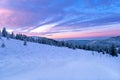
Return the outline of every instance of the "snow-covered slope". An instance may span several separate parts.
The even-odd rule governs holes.
[[[93,52],[89,51],[79,50],[74,50],[62,47],[57,47],[46,45],[28,42],[26,47],[23,45],[23,41],[15,40],[11,40],[13,39],[8,40],[4,39],[4,42],[6,46],[5,48],[1,48],[0,46],[0,80],[120,80],[120,57],[112,57],[108,55],[104,55],[94,52],[94,54],[93,56],[92,54]]]

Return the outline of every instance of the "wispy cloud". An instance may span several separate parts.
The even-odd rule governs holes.
[[[52,36],[56,35],[57,38],[60,34],[63,35],[67,33],[72,34],[71,37],[76,36],[80,37],[76,34],[74,34],[75,32],[80,34],[81,33],[82,35],[82,31],[86,31],[84,32],[88,33],[90,28],[96,28],[97,31],[101,29],[103,30],[100,31],[104,31],[103,29],[104,29],[106,25],[112,25],[119,24],[120,22],[120,0],[75,0],[77,1],[71,0],[51,0],[53,1],[47,0],[5,0],[1,0],[0,3],[0,27],[6,27],[11,30],[14,31],[23,32],[27,34],[31,34],[38,35],[44,34],[44,36],[48,35],[52,37],[50,38],[56,38]],[[94,32],[95,29],[93,30],[94,29],[90,30]],[[110,27],[113,29],[114,31],[114,27]],[[120,27],[117,26],[115,29]],[[67,36],[66,34],[65,38]],[[93,36],[95,35],[94,33]]]

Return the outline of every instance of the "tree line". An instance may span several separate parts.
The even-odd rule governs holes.
[[[7,28],[3,28],[1,32],[0,30],[0,40],[2,36],[3,37],[6,37],[9,41],[10,37],[11,39],[15,39],[24,41],[23,45],[25,45],[26,46],[28,41],[31,42],[40,43],[41,44],[45,44],[61,47],[67,47],[71,49],[82,49],[86,50],[95,51],[99,53],[105,54],[109,54],[113,56],[118,56],[118,53],[120,53],[120,48],[116,48],[116,47],[113,43],[111,46],[107,46],[93,45],[75,45],[66,41],[59,41],[51,39],[50,39],[43,37],[33,37],[27,36],[23,34],[15,34],[12,32],[13,33],[8,33],[6,29]],[[3,43],[2,42],[1,47],[5,47],[5,44]]]

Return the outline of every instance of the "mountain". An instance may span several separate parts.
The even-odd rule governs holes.
[[[26,46],[25,46],[23,41],[12,39],[7,40],[6,38],[2,38],[2,40],[0,40],[0,80],[120,80],[120,66],[119,62],[120,60],[120,56],[116,57],[111,57],[111,56],[107,54],[103,55],[99,53],[95,52],[78,49],[75,50],[67,48],[68,47],[58,47],[47,45],[29,42],[28,41]],[[5,43],[5,47],[1,47],[1,44]]]
[[[74,45],[84,45],[89,43],[93,41],[94,40],[68,40],[65,42],[72,43]]]
[[[107,39],[101,40],[71,40],[65,41],[71,43],[75,45],[93,45],[106,46],[111,46],[113,44],[118,47],[120,47],[120,36],[115,36],[117,37],[112,37]]]
[[[114,44],[116,47],[120,47],[120,36],[115,36],[117,37],[113,37],[103,40],[96,40],[89,43],[87,44],[91,45],[89,44],[93,45],[97,45],[106,46],[110,46]]]

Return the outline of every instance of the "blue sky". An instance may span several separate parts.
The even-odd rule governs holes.
[[[87,38],[100,37],[104,37],[115,36],[120,35],[120,0],[1,0],[0,5],[0,28],[6,27],[10,32],[13,32],[26,34],[32,36],[39,36],[51,38]]]

